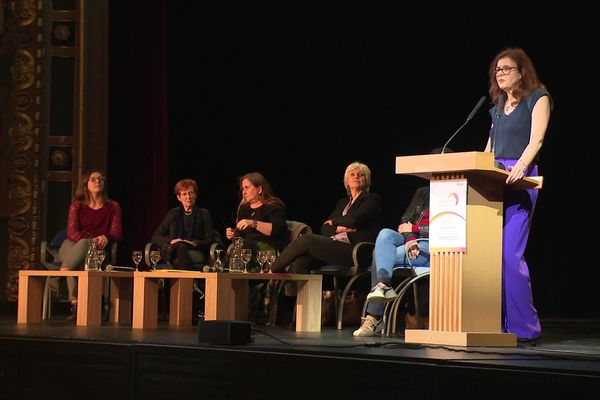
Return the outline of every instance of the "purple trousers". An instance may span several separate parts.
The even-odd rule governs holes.
[[[541,336],[541,328],[537,313],[533,303],[531,284],[528,267],[524,257],[524,253],[528,239],[532,217],[538,194],[537,188],[528,190],[504,190],[504,208],[502,273],[502,331],[513,333],[519,338],[526,339],[533,339]],[[538,167],[533,163],[527,170],[525,176],[538,176]],[[514,165],[517,160],[505,159],[497,159],[507,167]]]

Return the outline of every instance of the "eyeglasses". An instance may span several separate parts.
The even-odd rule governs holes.
[[[502,71],[502,75],[506,75],[510,74],[513,69],[519,69],[519,67],[517,66],[510,66],[506,65],[504,66],[495,68],[495,74],[497,74]]]
[[[180,192],[179,195],[181,197],[195,197],[196,195],[197,194],[193,191],[189,191],[185,192]]]
[[[101,176],[91,176],[89,179],[89,181],[93,181],[102,182],[106,179],[105,178]]]

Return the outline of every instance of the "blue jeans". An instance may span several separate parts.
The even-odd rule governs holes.
[[[410,265],[404,248],[405,240],[404,236],[396,231],[387,228],[380,231],[376,240],[374,266],[372,273],[372,286],[374,286],[379,282],[383,282],[390,286],[394,266]],[[420,253],[418,257],[410,261],[411,266],[428,266],[430,262],[429,246],[429,242],[425,240],[419,242]],[[384,303],[368,303],[367,312],[373,315],[383,315]]]

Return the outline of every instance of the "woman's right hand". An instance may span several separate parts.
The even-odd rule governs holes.
[[[396,230],[400,233],[408,233],[412,232],[412,224],[408,222],[407,223],[403,223],[398,226],[398,230]]]
[[[96,246],[98,250],[103,250],[106,246],[108,244],[108,240],[106,236],[105,235],[101,235],[91,239],[96,242]]]
[[[230,240],[234,237],[235,232],[233,228],[227,227],[225,233],[227,239]]]

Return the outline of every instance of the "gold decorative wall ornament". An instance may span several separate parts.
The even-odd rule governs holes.
[[[53,33],[55,38],[60,41],[66,41],[71,36],[71,32],[68,26],[64,24],[58,24],[54,29]]]
[[[13,0],[10,4],[15,16],[15,22],[17,27],[23,27],[32,25],[35,20],[37,13],[36,0]]]
[[[40,10],[36,1],[32,0],[10,1],[10,7],[13,12],[8,23],[11,27],[6,38],[11,44],[12,56],[10,91],[10,100],[6,112],[6,126],[9,139],[8,155],[10,159],[8,175],[8,201],[9,209],[8,232],[8,259],[6,296],[8,300],[15,301],[18,295],[18,270],[29,269],[36,262],[39,233],[39,175],[40,145],[39,140],[41,83],[38,76],[41,52],[42,23],[37,18],[44,2],[39,2]]]

